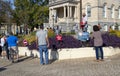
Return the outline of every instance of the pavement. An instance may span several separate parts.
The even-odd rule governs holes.
[[[106,56],[104,61],[96,62],[95,60],[94,62],[95,58],[86,58],[74,59],[60,60],[50,61],[50,64],[46,65],[40,65],[39,60],[38,58],[25,57],[21,57],[20,62],[12,63],[6,59],[0,59],[0,76],[120,76],[120,55],[114,55],[116,56],[107,57],[106,59]]]

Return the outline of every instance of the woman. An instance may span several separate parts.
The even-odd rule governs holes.
[[[96,53],[96,61],[103,61],[104,59],[103,49],[102,46],[103,45],[102,32],[98,30],[100,30],[98,26],[96,25],[93,26],[93,31],[95,31],[91,34],[91,38],[94,39],[94,46]],[[101,59],[99,59],[100,56]]]

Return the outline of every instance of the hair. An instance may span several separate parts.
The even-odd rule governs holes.
[[[44,27],[42,23],[40,26],[40,29],[44,29]]]
[[[100,23],[97,24],[100,25]]]
[[[93,31],[99,31],[99,27],[96,25],[93,26]]]
[[[2,33],[2,36],[6,36],[5,33]]]
[[[10,32],[9,35],[13,35],[13,32]]]

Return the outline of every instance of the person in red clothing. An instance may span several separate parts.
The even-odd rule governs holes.
[[[60,34],[59,34],[57,36],[56,34],[56,39],[60,45],[61,44],[63,43],[62,35]]]

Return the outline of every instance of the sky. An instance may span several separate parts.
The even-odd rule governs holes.
[[[13,4],[12,6],[13,10],[15,8],[14,5],[14,0],[7,0],[9,1]]]
[[[13,4],[12,5],[13,10],[15,8],[14,5],[14,0],[2,0],[5,1],[9,1]]]

